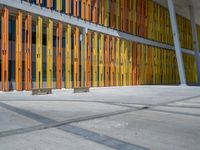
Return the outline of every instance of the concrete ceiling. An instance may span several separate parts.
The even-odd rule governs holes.
[[[200,0],[173,0],[175,5],[176,12],[181,15],[189,19],[189,8],[188,8],[190,5],[193,6],[194,9],[196,24],[197,22],[200,26]],[[167,7],[167,0],[153,0],[156,2],[166,7]]]

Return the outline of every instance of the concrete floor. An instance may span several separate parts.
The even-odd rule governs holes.
[[[199,150],[200,128],[200,87],[162,86],[138,86],[134,87],[98,88],[92,88],[89,93],[84,93],[74,94],[72,90],[54,90],[52,95],[38,96],[32,96],[30,92],[18,92],[6,93],[0,92],[0,150],[67,150],[133,150]]]

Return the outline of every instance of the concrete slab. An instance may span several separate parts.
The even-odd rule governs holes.
[[[195,101],[191,102],[193,101],[182,102],[174,103],[167,105],[169,106],[173,106],[177,107],[175,106],[180,107],[193,108],[200,108],[200,101],[199,99],[199,103],[195,103]],[[198,102],[197,100],[196,102]]]
[[[73,118],[77,118],[87,116],[96,115],[100,114],[113,112],[121,110],[125,110],[129,108],[119,106],[111,105],[100,103],[97,104],[92,102],[86,102],[88,103],[81,102],[77,102],[53,101],[48,101],[50,102],[44,101],[8,101],[3,103],[8,104],[15,107],[33,112],[52,119],[57,121],[61,121],[68,120]]]
[[[0,149],[3,150],[88,150],[92,149],[99,150],[113,150],[113,149],[100,144],[95,143],[84,139],[78,136],[68,133],[62,131],[54,128],[50,129],[49,129],[32,132],[24,134],[17,135],[1,138],[0,139]]]
[[[172,107],[162,106],[158,106],[160,107],[153,108],[153,110],[158,111],[160,111],[168,113],[180,114],[187,115],[195,116],[199,117],[198,116],[200,117],[200,109],[192,108],[186,108],[182,107],[184,108],[178,107]]]
[[[200,104],[200,98],[197,98],[189,100],[186,102],[189,103]]]
[[[156,112],[147,110],[142,111],[134,112],[107,118],[99,119],[94,120],[90,121],[75,123],[73,125],[99,133],[107,135],[113,137],[117,137],[118,139],[126,141],[132,143],[136,143],[145,147],[147,147],[153,150],[170,150],[174,149],[179,150],[199,150],[199,140],[200,134],[199,130],[200,126],[200,117],[195,117],[176,114],[172,114],[160,112]]]
[[[17,149],[21,150],[34,149],[68,149],[72,150],[81,149],[103,149],[108,150],[112,149],[119,150],[144,150],[148,149],[157,150],[169,150],[173,149],[180,150],[199,150],[200,128],[200,112],[199,108],[200,100],[200,87],[154,86],[137,86],[135,87],[122,87],[100,88],[92,88],[89,93],[84,93],[74,94],[72,90],[54,90],[52,95],[32,96],[30,92],[16,92],[8,93],[0,92],[0,149]]]
[[[34,120],[26,117],[24,116],[22,116],[14,112],[8,110],[1,107],[0,108],[0,132],[9,130],[16,129],[25,128],[38,125],[41,124]]]

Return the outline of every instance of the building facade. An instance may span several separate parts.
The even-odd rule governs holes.
[[[180,83],[176,57],[174,49],[172,48],[174,44],[172,31],[168,9],[150,0],[28,0],[24,1],[18,0],[3,0],[6,4],[0,3],[1,17],[0,21],[1,31],[0,38],[1,42],[0,47],[1,51],[0,70],[1,91],[6,91],[15,90],[19,91],[24,90],[30,90],[33,88],[54,88],[58,89],[65,88],[88,87],[124,86],[143,85],[175,85]],[[177,14],[177,20],[180,37],[181,47],[184,49],[183,56],[185,71],[188,85],[197,83],[197,74],[194,54],[193,53],[193,45],[191,24],[189,20]],[[197,29],[200,42],[200,28],[197,24]],[[142,40],[134,40],[135,37]],[[150,42],[159,44],[148,44]],[[132,39],[126,38],[125,37],[133,37]]]

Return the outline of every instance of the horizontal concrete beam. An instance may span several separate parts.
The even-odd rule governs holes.
[[[89,30],[105,34],[116,37],[131,41],[139,43],[157,47],[165,49],[174,50],[175,50],[174,46],[151,40],[140,37],[116,30],[87,21],[71,16],[52,10],[42,7],[38,6],[34,4],[31,4],[28,2],[23,1],[19,0],[1,0],[0,3],[0,5],[4,5],[12,8],[31,13],[33,15],[45,17],[68,24],[82,28],[86,28]],[[185,53],[192,55],[194,55],[194,52],[188,49],[182,49],[182,52]]]

